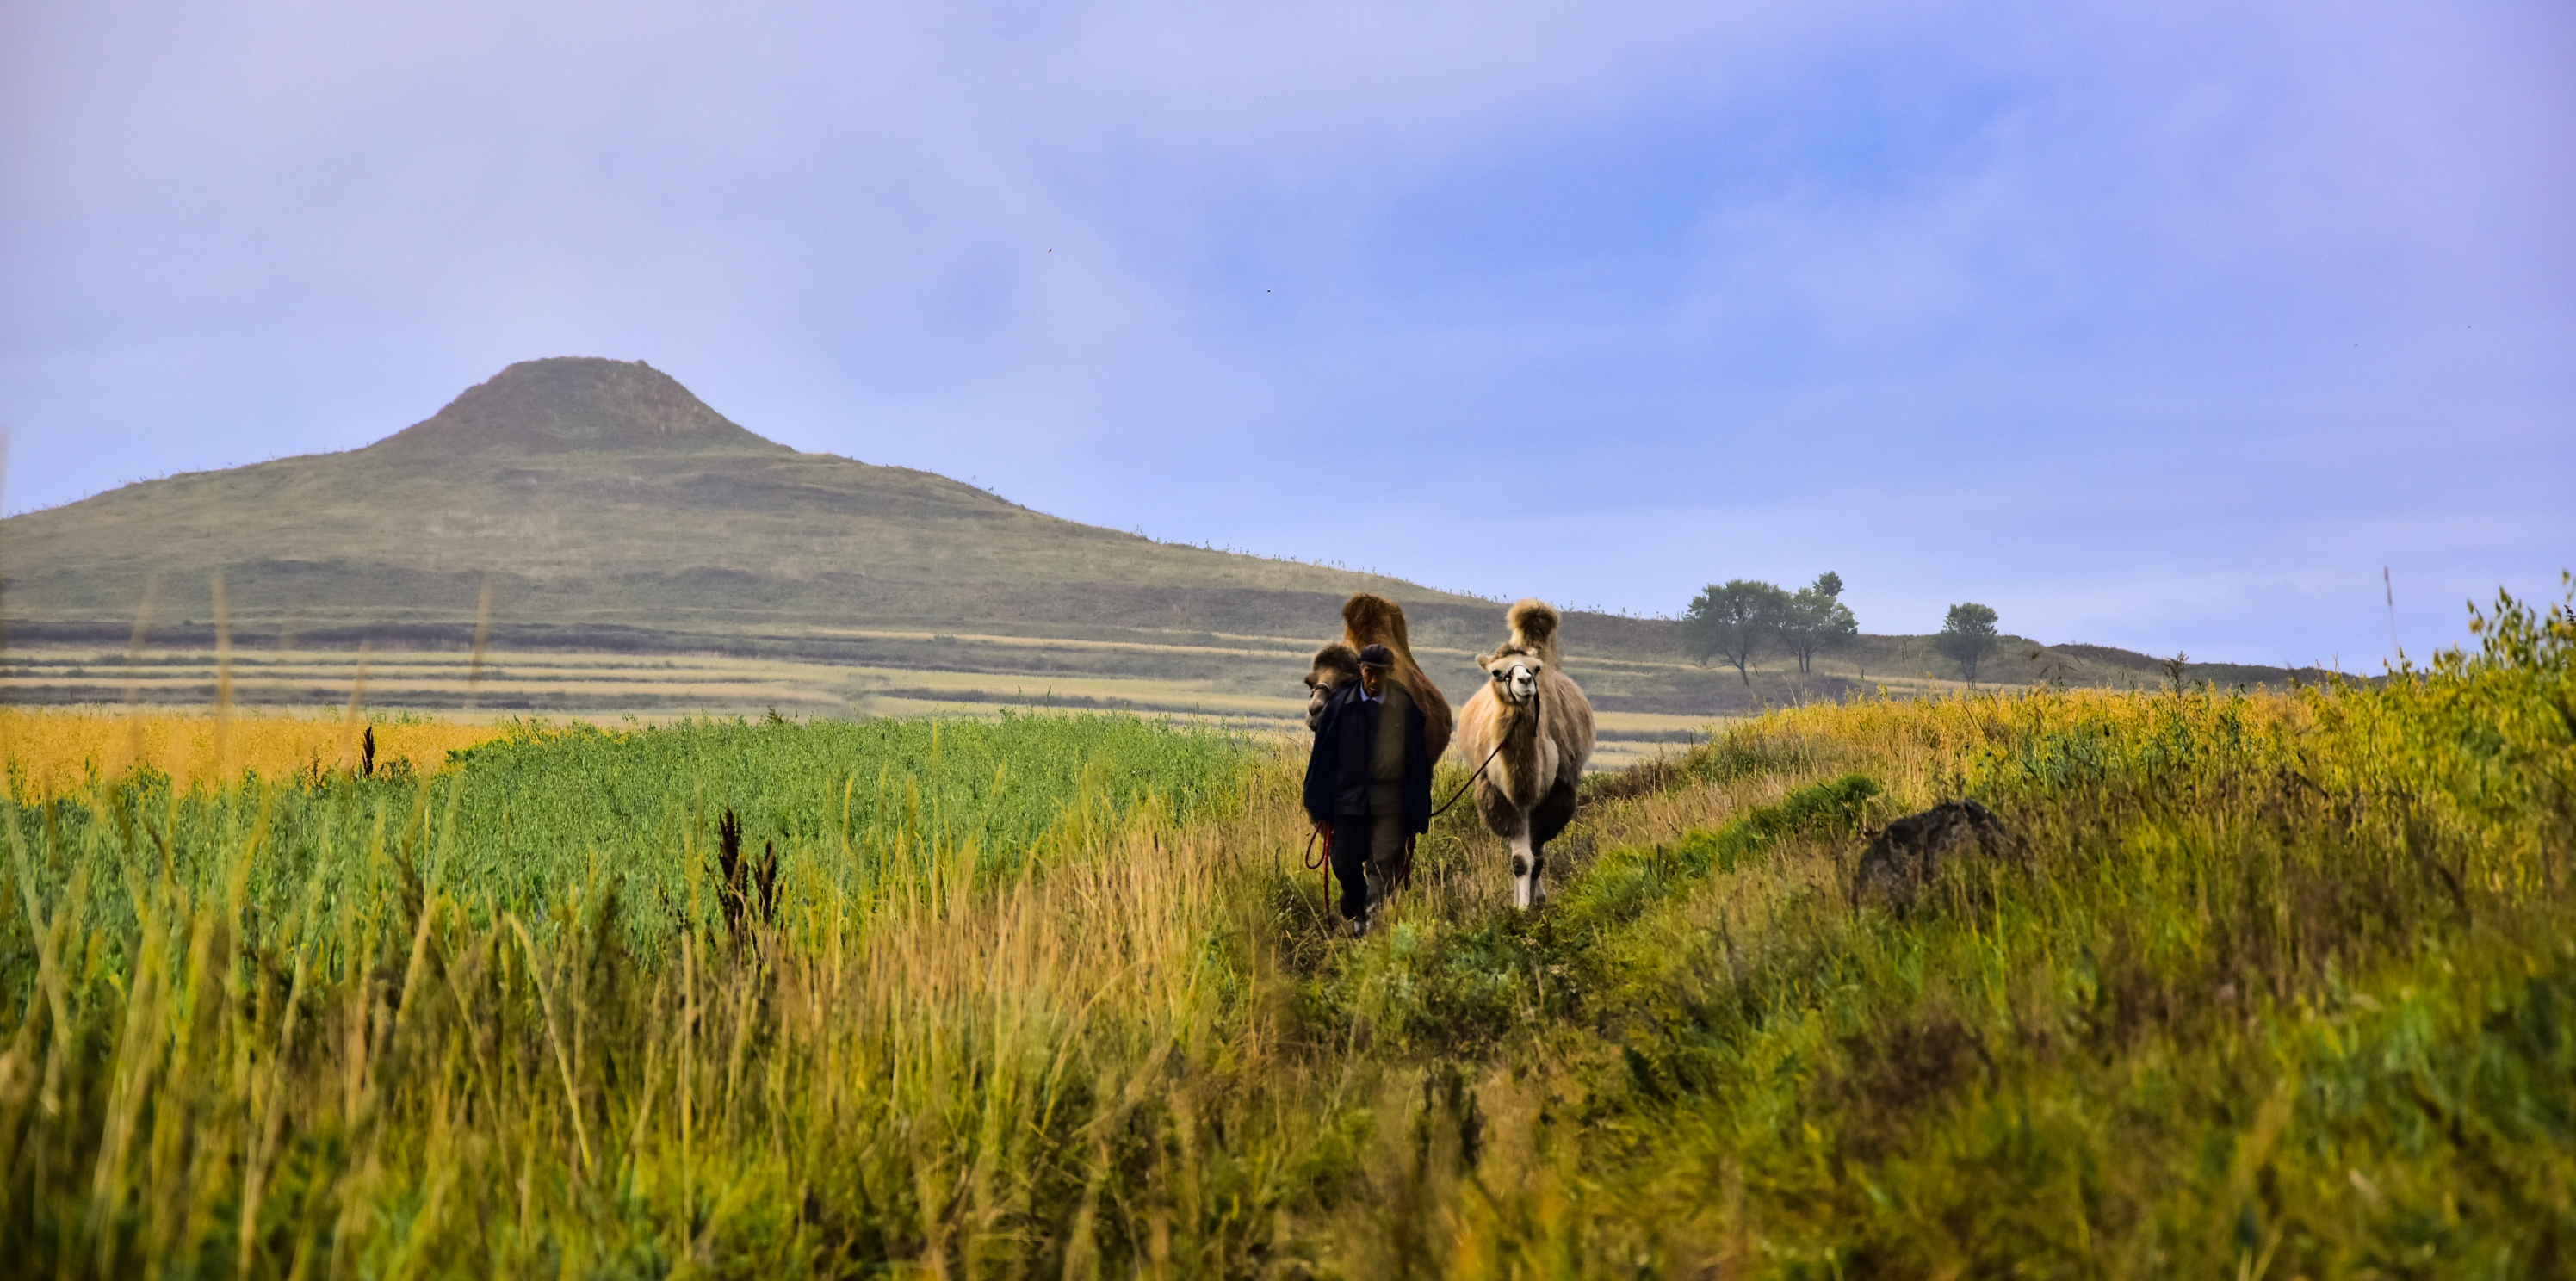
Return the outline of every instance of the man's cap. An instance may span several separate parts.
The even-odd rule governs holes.
[[[1360,664],[1365,667],[1391,668],[1394,662],[1394,655],[1388,647],[1382,644],[1370,644],[1361,649],[1358,656]]]

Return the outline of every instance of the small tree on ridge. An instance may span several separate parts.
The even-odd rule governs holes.
[[[1737,668],[1740,677],[1749,688],[1749,662],[1754,653],[1764,645],[1775,643],[1791,607],[1792,596],[1776,585],[1738,578],[1721,585],[1711,584],[1691,602],[1683,618],[1685,643],[1691,658],[1704,665],[1714,656]]]
[[[1838,574],[1827,570],[1814,583],[1789,597],[1780,631],[1781,642],[1797,659],[1800,673],[1810,673],[1812,656],[1822,649],[1845,643],[1857,634],[1857,622],[1850,609],[1838,600],[1843,584]]]
[[[1965,679],[1973,686],[1981,661],[1998,645],[1997,612],[1990,607],[1975,603],[1963,603],[1950,606],[1943,627],[1935,640],[1941,653],[1960,663]]]

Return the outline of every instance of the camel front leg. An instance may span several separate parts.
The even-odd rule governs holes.
[[[1527,910],[1544,900],[1545,894],[1541,879],[1541,869],[1528,826],[1524,823],[1519,833],[1510,838],[1511,858],[1516,908]]]

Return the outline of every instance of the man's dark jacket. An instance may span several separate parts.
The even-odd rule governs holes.
[[[1335,693],[1317,728],[1304,784],[1304,803],[1310,818],[1321,823],[1368,815],[1373,755],[1383,703],[1366,701],[1362,687],[1356,682]],[[1409,720],[1404,738],[1407,754],[1402,800],[1406,832],[1421,833],[1428,829],[1432,808],[1432,765],[1426,747],[1426,718],[1408,689],[1405,709]]]

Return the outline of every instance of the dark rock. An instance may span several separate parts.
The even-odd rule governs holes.
[[[1873,834],[1854,874],[1852,897],[1855,907],[1865,898],[1879,896],[1899,915],[1911,910],[1922,890],[1933,882],[1941,867],[1954,858],[1972,854],[2020,859],[2027,853],[2022,841],[1991,810],[1974,800],[1957,800],[1892,821],[1886,828]]]

